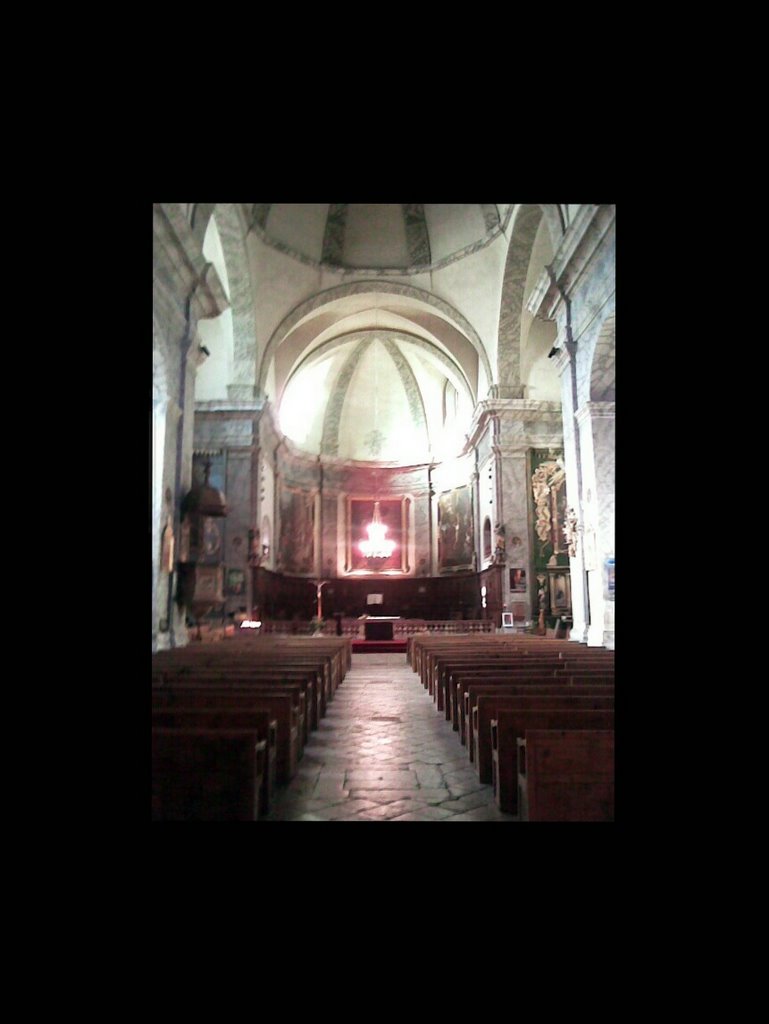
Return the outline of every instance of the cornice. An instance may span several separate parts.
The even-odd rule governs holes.
[[[494,416],[507,420],[527,423],[542,422],[561,423],[562,409],[560,403],[530,399],[512,399],[492,398],[479,402],[476,406],[467,436],[467,447],[477,447]]]
[[[613,420],[615,417],[615,402],[589,401],[580,406],[575,415],[575,420],[580,425],[586,421],[592,421],[596,419],[608,419]]]
[[[195,401],[195,413],[219,413],[238,414],[250,418],[250,414],[260,414],[264,406],[264,401],[238,401],[213,399],[215,400]]]

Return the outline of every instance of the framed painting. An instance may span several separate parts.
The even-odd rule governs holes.
[[[226,592],[228,596],[238,596],[245,595],[246,587],[246,580],[244,570],[230,567],[227,571],[226,586]]]
[[[438,547],[438,563],[439,571],[447,571],[472,570],[474,566],[474,552],[472,506],[470,486],[465,485],[442,493],[438,496],[437,509]]]
[[[347,516],[347,571],[354,573],[389,572],[408,572],[407,554],[408,542],[407,506],[405,498],[385,499],[370,497],[355,497],[348,499]],[[378,503],[380,523],[384,529],[384,539],[395,543],[391,555],[385,559],[370,559],[361,551],[360,544],[369,539],[368,527],[373,521],[375,503]]]
[[[566,572],[551,572],[549,581],[550,587],[550,602],[551,614],[557,615],[566,613],[571,611],[570,573]]]
[[[527,588],[526,569],[522,568],[510,568],[510,588],[511,592],[526,592]]]
[[[287,573],[301,575],[312,575],[314,571],[315,549],[316,493],[282,486],[280,490],[280,541],[278,553],[278,569]]]

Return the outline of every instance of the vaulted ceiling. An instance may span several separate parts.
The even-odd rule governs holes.
[[[508,222],[512,207],[493,204],[254,204],[252,208],[252,228],[268,245],[311,264],[339,268],[416,273],[438,269],[489,244]]]
[[[524,297],[553,251],[542,208],[497,204],[294,204],[241,204],[237,211],[243,225],[241,269],[235,268],[234,218],[211,217],[204,252],[218,269],[233,302],[219,325],[203,324],[200,332],[213,358],[197,372],[196,398],[203,401],[234,394],[230,384],[254,382],[254,393],[269,398],[281,429],[296,445],[314,456],[402,464],[446,459],[461,453],[477,402],[488,397],[490,387],[523,370],[520,395],[558,401],[559,384],[546,357],[553,341],[550,332],[525,314]],[[504,364],[496,350],[504,341]]]

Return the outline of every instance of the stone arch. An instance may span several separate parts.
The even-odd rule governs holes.
[[[555,204],[544,204],[540,206],[548,230],[553,251],[556,251],[565,232],[565,221],[559,205]]]
[[[281,342],[302,319],[319,308],[344,297],[369,293],[407,296],[437,309],[448,321],[466,337],[476,351],[489,383],[494,379],[486,350],[480,337],[470,323],[452,306],[426,291],[409,285],[375,281],[361,281],[332,287],[314,295],[295,306],[274,330],[264,350],[261,361],[258,380],[259,393],[264,392],[270,362]]]
[[[210,216],[215,216],[226,265],[230,293],[229,298],[232,313],[233,345],[232,379],[228,386],[228,397],[237,400],[253,400],[256,396],[257,345],[251,270],[245,239],[248,231],[240,205],[229,203],[196,204],[193,216],[193,232],[202,247]]]
[[[532,248],[543,214],[543,207],[534,205],[522,205],[518,210],[513,226],[512,235],[507,255],[502,290],[497,347],[497,384],[504,388],[516,390],[519,394],[510,394],[505,397],[523,397],[521,374],[521,330],[524,294]]]

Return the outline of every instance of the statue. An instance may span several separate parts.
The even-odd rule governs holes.
[[[497,523],[495,527],[496,539],[496,543],[494,555],[494,562],[497,564],[504,564],[506,560],[506,529],[504,524]]]
[[[538,596],[538,607],[539,611],[538,615],[537,634],[541,636],[546,636],[545,612],[547,600],[545,585],[547,578],[543,575],[538,575],[537,579],[539,583]]]

